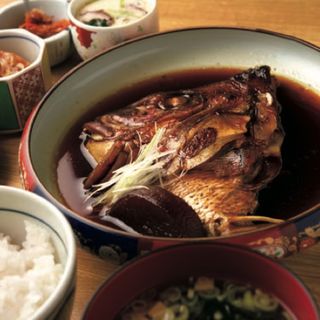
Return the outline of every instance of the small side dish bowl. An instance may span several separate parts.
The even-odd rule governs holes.
[[[40,100],[51,85],[51,76],[47,53],[44,41],[40,38],[25,30],[17,29],[0,30],[0,50],[14,53],[26,60],[30,64],[22,70],[0,78],[0,99],[1,103],[0,132],[8,132],[21,131],[32,109]]]
[[[36,309],[32,316],[27,318],[31,320],[54,319],[57,315],[65,314],[70,311],[68,304],[72,302],[71,298],[74,290],[75,282],[76,258],[76,248],[74,236],[71,228],[68,222],[60,211],[54,206],[46,200],[30,192],[16,188],[5,186],[0,186],[0,233],[11,238],[12,244],[21,245],[26,239],[26,232],[30,236],[26,228],[25,223],[30,223],[41,228],[41,233],[45,231],[49,235],[50,241],[55,251],[53,255],[55,262],[62,265],[62,269],[60,278],[51,293],[41,306]],[[37,277],[28,279],[38,279],[33,282],[34,287],[42,283],[46,290],[50,290],[49,281],[41,280],[41,276],[39,273]],[[47,246],[40,248],[34,246],[31,252],[42,252],[42,256],[37,256],[38,261],[47,255]],[[14,290],[19,290],[16,286],[26,280],[21,279],[10,282],[9,276],[7,276],[7,283],[16,284]],[[29,273],[29,277],[35,276],[37,268],[34,264]],[[39,295],[30,306],[31,310],[37,303],[39,297],[42,297],[39,289]],[[43,271],[50,270],[47,263],[43,263]],[[16,255],[15,261],[23,261],[21,255]],[[2,265],[2,274],[5,270],[5,265]],[[4,278],[0,278],[0,282],[5,281]],[[39,234],[39,239],[44,238]],[[26,248],[24,252],[29,252]],[[36,265],[36,260],[32,260]],[[3,318],[12,318],[8,316]],[[11,262],[7,259],[7,263]],[[10,289],[10,285],[6,288]]]
[[[68,58],[73,50],[73,46],[70,31],[71,30],[67,29],[44,39],[48,52],[50,65],[54,66],[62,62]],[[26,10],[25,3],[21,0],[19,0],[1,8],[0,9],[0,29],[6,29],[17,28],[24,22]],[[67,8],[68,4],[67,1],[61,0],[30,0],[30,9],[37,8],[42,10],[49,16],[53,17],[53,22],[62,19],[68,19],[67,14]]]
[[[158,25],[157,2],[156,0],[146,0],[147,8],[147,13],[138,19],[130,22],[119,25],[103,26],[94,26],[81,22],[77,17],[80,10],[92,0],[72,0],[68,8],[68,15],[71,22],[71,31],[73,40],[75,47],[79,54],[84,60],[89,58],[104,50],[122,42],[133,38],[158,31]]]
[[[131,261],[125,265],[102,285],[94,295],[87,306],[82,319],[86,320],[93,319],[97,320],[102,319],[107,315],[110,320],[115,318],[123,308],[127,307],[134,299],[153,288],[164,288],[185,283],[189,277],[211,277],[216,280],[228,281],[241,285],[249,284],[252,288],[258,288],[274,297],[295,319],[319,320],[319,312],[314,299],[300,280],[288,270],[272,260],[262,255],[241,247],[226,244],[208,243],[194,243],[175,246],[157,250],[151,253]],[[141,310],[144,301],[140,301]]]

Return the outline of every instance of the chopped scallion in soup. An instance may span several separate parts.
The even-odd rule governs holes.
[[[144,293],[131,302],[128,307],[123,310],[117,318],[117,320],[139,320],[160,319],[173,320],[177,319],[182,320],[224,320],[228,319],[245,320],[258,319],[262,320],[269,319],[285,320],[294,319],[276,298],[261,290],[248,285],[241,285],[226,281],[218,281],[208,277],[199,277],[195,278],[191,277],[184,283],[159,289],[152,289]]]

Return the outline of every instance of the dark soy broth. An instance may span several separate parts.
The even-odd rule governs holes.
[[[259,194],[259,201],[260,205],[257,211],[262,214],[276,217],[289,218],[317,205],[320,201],[320,96],[298,84],[280,77],[280,86],[277,91],[278,100],[282,106],[281,120],[285,133],[285,138],[282,147],[282,153],[283,165],[279,176],[275,179],[263,190]]]
[[[286,219],[296,215],[318,204],[320,196],[320,97],[310,90],[297,83],[281,77],[277,77],[280,84],[278,91],[278,100],[282,106],[281,119],[285,134],[285,138],[282,149],[283,166],[280,175],[259,193],[259,206],[256,214]],[[159,76],[128,87],[114,94],[90,109],[72,128],[58,151],[57,166],[57,182],[62,196],[66,205],[78,213],[94,220],[99,220],[91,212],[90,201],[85,201],[86,197],[82,185],[83,177],[87,176],[91,169],[80,152],[80,141],[79,136],[82,130],[83,123],[93,119],[97,116],[127,105],[151,93],[163,91],[191,88],[217,81],[227,79],[240,71],[233,69],[200,69],[178,72]]]

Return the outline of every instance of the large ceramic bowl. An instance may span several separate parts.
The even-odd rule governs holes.
[[[266,257],[243,248],[226,244],[208,243],[200,243],[175,246],[158,250],[130,262],[121,268],[98,289],[87,306],[82,319],[86,320],[93,319],[97,320],[104,319],[106,313],[110,320],[115,318],[123,308],[127,307],[133,300],[143,293],[154,288],[165,288],[183,282],[191,276],[196,278],[201,276],[212,277],[216,279],[227,280],[240,284],[249,284],[274,296],[285,306],[296,319],[304,319],[315,320],[319,319],[319,313],[315,302],[310,294],[301,281],[279,264]]]
[[[247,68],[258,65],[266,64],[271,66],[273,73],[287,77],[305,86],[306,90],[320,94],[320,53],[318,48],[297,39],[264,31],[224,28],[198,28],[196,29],[178,30],[150,36],[119,45],[79,65],[65,76],[45,97],[31,116],[23,135],[20,153],[20,164],[25,187],[49,199],[65,213],[82,243],[101,255],[111,255],[122,261],[144,251],[181,242],[192,241],[196,239],[174,239],[139,236],[112,229],[80,216],[66,206],[57,186],[56,171],[57,154],[63,140],[80,118],[84,119],[89,109],[103,99],[133,84],[156,76],[169,74],[181,70],[203,69],[216,67]],[[283,108],[282,119],[286,135],[283,151],[284,164],[282,173],[269,188],[262,192],[260,202],[264,203],[265,213],[283,217],[286,221],[277,225],[270,225],[248,233],[243,233],[227,237],[210,238],[211,241],[220,241],[245,244],[271,256],[280,257],[290,254],[315,243],[319,238],[320,216],[319,204],[320,194],[320,181],[315,173],[319,171],[320,153],[318,140],[320,129],[315,117],[319,115],[320,109],[311,110],[306,103],[299,114],[295,108]],[[199,238],[195,241],[207,241],[209,238]],[[161,77],[169,81],[171,77]],[[294,90],[293,97],[299,95]],[[65,179],[72,179],[66,174]]]
[[[6,186],[0,186],[0,234],[11,237],[12,243],[21,247],[26,240],[26,222],[36,225],[49,234],[51,242],[54,248],[54,254],[55,263],[62,264],[62,273],[55,287],[52,288],[55,275],[52,275],[51,280],[43,280],[51,274],[49,264],[42,260],[42,266],[43,274],[36,277],[32,277],[39,268],[35,267],[36,260],[43,259],[44,254],[49,254],[47,251],[39,255],[40,249],[35,246],[32,252],[37,252],[37,259],[28,260],[28,267],[22,267],[23,261],[20,250],[20,255],[15,251],[16,255],[11,260],[7,258],[5,247],[1,245],[2,259],[6,258],[6,262],[10,265],[11,279],[8,273],[6,263],[2,264],[0,280],[1,288],[7,288],[6,293],[11,289],[11,295],[1,296],[1,302],[9,305],[8,309],[1,305],[0,316],[3,319],[13,318],[13,314],[2,314],[6,311],[12,310],[11,304],[16,305],[16,311],[18,307],[17,303],[20,303],[20,309],[14,317],[21,319],[38,320],[69,319],[72,303],[72,297],[74,292],[76,271],[76,248],[74,234],[67,220],[61,212],[47,200],[28,191]],[[20,269],[16,268],[12,265],[12,260],[20,262]],[[47,292],[51,292],[48,296],[46,300],[42,301],[42,297]],[[29,276],[25,275],[22,279],[22,272],[28,273]],[[31,282],[30,286],[25,285],[26,281]],[[45,239],[41,234],[38,239]],[[11,296],[15,294],[19,295],[17,297]],[[21,285],[19,290],[17,284]],[[26,252],[31,252],[30,248]],[[29,291],[29,296],[25,293]],[[38,306],[40,300],[42,304]],[[32,246],[36,245],[32,242]]]

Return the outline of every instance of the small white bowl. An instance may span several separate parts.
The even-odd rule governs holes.
[[[99,27],[86,24],[78,20],[76,17],[80,9],[93,0],[72,0],[68,8],[68,17],[71,22],[71,26],[70,26],[73,42],[77,51],[83,60],[87,59],[107,49],[124,41],[151,33],[158,32],[159,27],[158,23],[157,0],[147,0],[148,8],[148,13],[140,18],[124,25],[113,25],[106,27]]]
[[[34,320],[53,319],[58,313],[63,311],[63,306],[73,292],[75,281],[76,257],[76,248],[74,236],[71,227],[61,212],[53,205],[43,198],[30,192],[21,189],[5,186],[0,186],[0,233],[10,236],[14,243],[17,244],[24,242],[26,232],[25,231],[24,221],[30,221],[39,224],[49,232],[54,246],[56,250],[56,257],[58,261],[63,267],[63,273],[57,286],[47,300],[34,314],[30,320]]]
[[[64,30],[54,35],[44,39],[47,47],[49,57],[50,65],[54,66],[64,61],[69,57],[73,50],[72,41],[69,28],[68,30]],[[19,0],[1,8],[0,9],[0,29],[5,29],[18,28],[23,22],[26,9],[23,1]],[[68,4],[66,0],[30,0],[30,8],[38,8],[44,11],[48,15],[53,17],[55,21],[62,19],[68,19],[67,12],[67,8]]]
[[[8,76],[0,77],[0,133],[17,132],[22,130],[31,111],[42,98],[51,85],[51,75],[47,52],[44,40],[33,34],[23,29],[9,29],[5,30],[0,30],[0,50],[12,52],[27,60],[30,64],[23,69]]]

